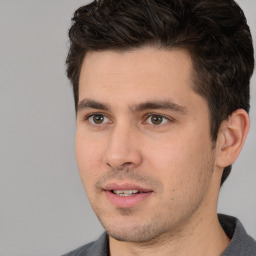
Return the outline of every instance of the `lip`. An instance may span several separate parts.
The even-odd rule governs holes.
[[[144,188],[140,186],[134,184],[126,183],[122,184],[110,183],[111,184],[107,184],[104,188],[104,191],[108,200],[116,207],[119,208],[131,208],[136,206],[145,200],[152,195],[153,191],[150,189]],[[112,191],[114,190],[137,190],[141,192],[143,193],[140,193],[129,196],[119,196],[115,194]]]
[[[105,191],[110,190],[110,191],[113,190],[137,190],[145,193],[149,192],[153,192],[152,191],[151,189],[144,188],[138,185],[130,183],[116,184],[118,183],[111,183],[107,184],[104,188]]]

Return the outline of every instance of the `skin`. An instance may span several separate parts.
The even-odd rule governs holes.
[[[79,103],[77,115],[76,152],[79,171],[86,192],[93,209],[110,237],[110,251],[111,255],[183,255],[220,255],[228,245],[229,240],[219,224],[217,217],[217,205],[221,176],[224,167],[232,163],[239,154],[249,128],[249,120],[247,115],[242,109],[233,114],[221,127],[216,144],[212,142],[210,134],[209,109],[206,100],[193,90],[193,71],[191,58],[185,50],[166,50],[148,46],[133,50],[120,52],[108,51],[87,53],[82,65],[79,83]],[[134,184],[152,191],[148,197],[131,207],[116,207],[106,196],[105,188],[108,183],[125,184]],[[160,102],[162,107],[157,106]]]

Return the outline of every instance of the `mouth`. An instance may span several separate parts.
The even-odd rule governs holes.
[[[140,193],[144,193],[144,192],[137,190],[112,190],[111,192],[118,196],[130,196]]]
[[[109,184],[104,188],[108,201],[109,199],[110,203],[116,207],[121,208],[130,208],[140,204],[144,201],[151,195],[152,195],[153,191],[149,189],[139,187],[135,185],[131,184],[124,184],[120,185],[116,184]]]

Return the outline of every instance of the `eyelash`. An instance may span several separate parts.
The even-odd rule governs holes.
[[[106,118],[110,120],[110,118],[108,118],[105,114],[101,113],[94,113],[92,114],[86,115],[84,118],[85,121],[87,121],[92,125],[98,126],[101,124],[95,124],[89,121],[90,118],[98,115],[99,116],[103,116],[101,117]]]
[[[174,119],[161,114],[155,113],[148,113],[150,114],[146,114],[143,122],[144,123],[151,117],[156,116],[154,117],[159,117],[166,120],[163,124],[162,122],[159,124],[152,124],[148,123],[146,124],[150,125],[155,128],[159,127],[160,125],[162,126],[169,122],[174,122]],[[101,117],[106,118],[110,120],[105,114],[101,113],[95,113],[87,115],[84,118],[84,120],[89,122],[92,125],[98,127],[105,124],[105,123],[96,124],[89,121],[90,118],[98,115],[99,116],[103,116]]]
[[[168,124],[166,123],[174,122],[174,119],[161,114],[155,113],[150,113],[145,116],[146,117],[144,122],[146,122],[150,117],[152,118],[153,116],[162,118],[162,120],[165,119],[165,122],[161,122],[160,124],[152,124],[148,123],[148,125],[150,125],[155,128],[157,128],[161,125],[162,126]]]

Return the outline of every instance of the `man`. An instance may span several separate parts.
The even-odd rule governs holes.
[[[71,43],[67,61],[67,74],[73,86],[77,116],[76,151],[79,172],[86,192],[92,207],[106,231],[97,241],[81,247],[66,255],[70,256],[93,255],[173,255],[177,256],[190,255],[226,255],[256,255],[256,242],[248,235],[239,221],[231,216],[217,215],[217,204],[220,187],[231,172],[231,166],[240,153],[249,129],[249,83],[254,67],[252,40],[243,12],[233,0],[214,1],[210,0],[99,0],[79,8],[75,13],[69,34]]]

